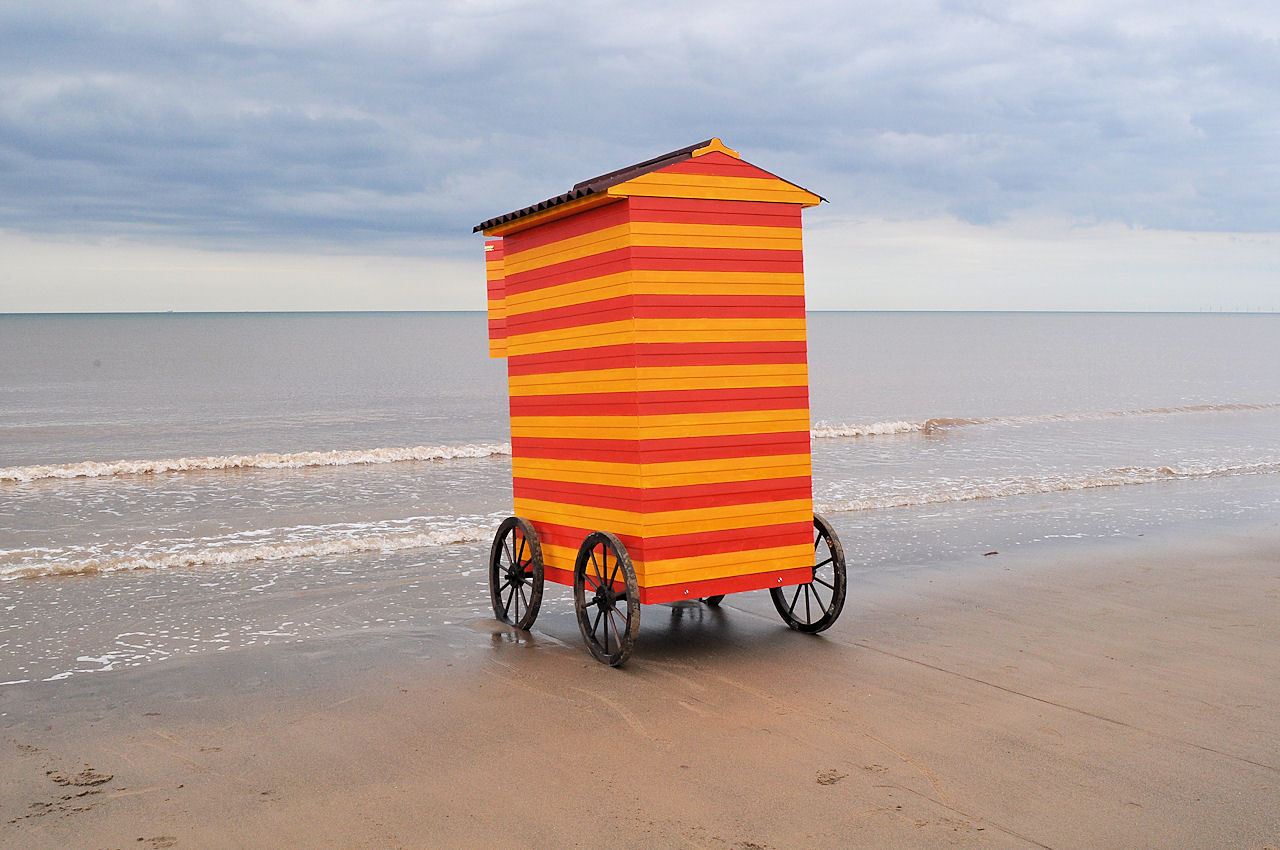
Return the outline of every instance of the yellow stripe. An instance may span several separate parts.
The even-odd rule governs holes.
[[[802,477],[811,475],[811,460],[809,454],[787,454],[770,456],[649,463],[634,463],[513,457],[512,474],[516,477],[573,484],[579,481],[647,489],[694,484],[760,481],[781,478]]]
[[[807,384],[807,364],[786,364],[674,366],[661,366],[573,371],[543,374],[513,375],[508,379],[511,396],[525,396],[585,392],[651,391],[729,387],[768,387],[803,386]]]
[[[752,200],[797,203],[803,206],[812,206],[820,203],[821,197],[778,178],[758,178],[668,173],[657,171],[637,177],[608,189],[609,196],[639,195],[644,196],[694,198],[717,200]]]
[[[649,238],[670,236],[687,237],[712,236],[726,238],[742,238],[766,240],[788,240],[797,238],[801,232],[801,228],[796,226],[721,224],[653,221],[632,221],[629,226],[633,235]],[[667,244],[648,242],[644,244]]]
[[[813,566],[813,550],[811,545],[803,544],[659,560],[639,559],[648,580],[647,587],[690,582],[704,579],[723,578],[774,570],[778,571]]]
[[[560,307],[586,303],[633,294],[632,272],[620,272],[547,287],[526,292],[508,294],[507,299],[514,316]]]
[[[645,245],[666,245],[679,244],[665,241],[668,237],[677,238],[692,238],[713,237],[717,239],[737,239],[767,241],[794,241],[800,238],[801,228],[797,226],[741,225],[650,221],[634,221],[619,224],[518,251],[508,252],[497,264],[525,263],[535,259],[572,251],[629,234],[637,240],[634,244]]]
[[[809,430],[809,411],[805,409],[791,410],[751,411],[727,413],[671,414],[644,416],[614,416],[594,417],[585,411],[582,417],[511,417],[511,434],[517,437],[545,437],[631,439],[656,439],[670,437],[680,437],[740,435],[805,431]]]
[[[521,315],[629,295],[699,295],[754,296],[804,296],[803,275],[798,273],[740,272],[683,272],[636,271],[618,273],[507,295],[509,315]]]
[[[505,339],[491,339],[489,345],[489,358],[503,358],[507,357],[507,347]]]
[[[791,522],[812,521],[812,499],[789,500],[741,506],[728,506],[648,513],[585,506],[567,505],[535,499],[516,498],[513,503],[516,515],[540,521],[580,528],[609,530],[615,533],[649,537],[657,537],[768,526]]]
[[[804,318],[770,319],[737,318],[729,319],[664,319],[642,318],[515,335],[508,338],[512,354],[528,354],[631,343],[666,343],[806,341]]]

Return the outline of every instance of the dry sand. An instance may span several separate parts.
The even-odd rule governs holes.
[[[1139,540],[1035,546],[920,575],[854,583],[842,621],[820,638],[785,631],[764,594],[730,596],[719,611],[692,604],[645,607],[638,650],[625,670],[608,670],[587,656],[568,606],[548,610],[527,637],[482,620],[399,634],[362,635],[194,657],[138,669],[0,689],[0,846],[29,848],[164,847],[641,847],[771,848],[968,846],[979,847],[1280,847],[1280,532],[1273,526],[1196,542]]]

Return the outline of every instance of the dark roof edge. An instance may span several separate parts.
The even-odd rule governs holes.
[[[568,192],[515,211],[504,214],[480,223],[473,228],[473,234],[590,195],[600,193],[615,185],[674,163],[692,158],[693,152],[710,144],[714,139],[708,139],[639,163],[622,168],[578,183]]]

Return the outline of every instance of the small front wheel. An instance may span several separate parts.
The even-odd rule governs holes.
[[[618,666],[625,662],[631,653],[639,630],[640,608],[638,582],[631,560],[620,540],[609,532],[596,531],[588,535],[579,548],[574,569],[574,603],[580,630],[591,654],[598,660],[611,666]]]
[[[814,513],[814,568],[812,581],[792,587],[770,588],[773,604],[790,629],[808,633],[818,633],[830,627],[841,614],[846,594],[846,568],[843,550],[835,531],[825,518]]]
[[[544,569],[540,544],[535,530],[527,519],[513,516],[505,519],[499,527],[491,548],[489,567],[489,584],[493,609],[498,620],[525,631],[532,626],[538,614],[544,586]]]

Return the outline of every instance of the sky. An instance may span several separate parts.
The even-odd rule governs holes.
[[[1280,310],[1280,4],[1265,2],[845,2],[514,2],[253,1],[64,3],[0,2],[0,313],[177,310],[482,309],[485,293],[479,221],[563,192],[580,180],[717,135],[749,161],[829,199],[805,213],[806,282],[812,309]]]

